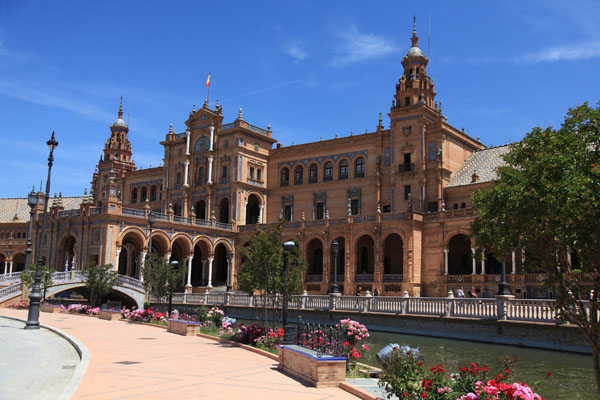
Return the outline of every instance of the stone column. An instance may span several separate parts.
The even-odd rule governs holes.
[[[139,278],[142,283],[144,281],[143,277],[142,266],[143,266],[146,259],[147,254],[146,252],[142,252],[141,261],[140,259],[141,263],[140,270],[140,274]]]
[[[513,251],[511,255],[512,257],[512,269],[511,274],[516,274],[516,253]]]
[[[208,179],[207,184],[212,184],[212,177],[213,163],[213,159],[212,155],[207,159],[209,160],[208,175]]]
[[[211,151],[213,150],[214,136],[214,130],[215,130],[214,126],[212,126],[208,129],[210,129],[210,145],[209,150]]]
[[[263,213],[264,205],[260,204],[262,205],[259,205],[259,212],[258,223],[261,224],[263,223]]]
[[[9,270],[9,274],[12,274],[13,266],[13,262],[11,259],[9,266],[10,266]]]
[[[475,275],[476,273],[476,260],[475,256],[476,254],[476,250],[475,248],[471,248],[472,252],[472,275]]]
[[[188,182],[189,168],[189,161],[186,160],[184,164],[184,187],[188,187],[189,186]]]
[[[204,283],[205,275],[205,271],[206,261],[208,260],[201,260],[202,265],[201,276],[202,283]]]
[[[241,218],[242,216],[243,225],[246,225],[246,216],[248,201],[245,201],[243,204],[242,213]]]
[[[188,262],[187,278],[187,282],[186,287],[192,287],[191,282],[192,264],[193,257],[189,256],[187,260]]]
[[[118,272],[119,264],[119,258],[121,250],[122,249],[117,249],[116,254],[116,258],[115,263],[113,269],[113,270]]]
[[[186,132],[186,156],[189,155],[190,155],[190,141],[191,133],[189,129],[187,129]]]
[[[7,272],[8,266],[8,261],[5,261],[4,264],[4,274],[8,273]]]
[[[209,263],[208,272],[208,282],[207,286],[208,288],[212,288],[212,266],[214,258],[215,257],[208,257],[208,265]]]
[[[484,258],[482,260],[482,268],[481,275],[485,275],[486,274],[485,267],[485,250],[484,248],[483,253]]]
[[[448,275],[448,268],[449,270],[448,261],[449,250],[448,249],[444,249],[444,260],[445,270],[444,275]]]

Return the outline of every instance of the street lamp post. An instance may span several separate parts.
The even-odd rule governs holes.
[[[25,269],[29,266],[31,262],[32,246],[32,228],[34,212],[34,208],[37,204],[38,200],[37,198],[37,194],[34,187],[32,190],[28,196],[28,204],[30,208],[30,216],[28,236],[27,243],[27,247],[25,251],[26,255]]]
[[[153,211],[150,211],[150,212],[148,216],[149,234],[148,251],[146,255],[146,259],[148,259],[152,250],[152,227],[155,221],[155,216]]]
[[[333,269],[334,273],[333,278],[333,283],[331,293],[334,295],[340,295],[339,289],[339,285],[337,283],[337,276],[338,260],[338,256],[339,244],[337,240],[334,240],[331,245],[332,250],[333,254]]]
[[[232,269],[233,253],[230,249],[227,253],[228,271],[228,277],[226,291],[228,292],[232,292]]]
[[[288,241],[283,244],[284,287],[283,300],[283,327],[284,331],[283,344],[296,344],[296,335],[297,331],[295,327],[288,325],[288,277],[289,273],[288,260],[288,252],[292,250],[295,246],[295,243],[292,241]]]
[[[506,267],[504,259],[501,263],[501,281],[499,285],[499,290],[497,294],[500,295],[506,296],[507,295],[512,295],[510,288],[510,286],[506,281]]]
[[[43,261],[42,252],[42,248],[44,240],[45,228],[50,189],[51,177],[51,169],[54,161],[53,152],[59,143],[55,139],[55,133],[53,130],[51,138],[47,143],[49,149],[48,166],[48,174],[44,202],[44,211],[42,215],[42,220],[40,236],[38,247],[36,269],[34,279],[34,283],[32,291],[29,297],[30,303],[28,317],[25,328],[23,329],[39,329],[39,322],[40,302],[42,298],[41,291],[41,270]]]

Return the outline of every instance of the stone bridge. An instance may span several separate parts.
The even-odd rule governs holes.
[[[86,280],[84,272],[79,270],[73,271],[57,272],[52,275],[52,279],[53,285],[46,290],[46,297],[74,288],[85,286]],[[135,301],[138,308],[142,308],[145,300],[145,289],[141,281],[127,276],[119,275],[119,280],[117,285],[113,286],[114,290],[130,298]],[[14,273],[10,274],[0,275],[0,283],[8,285],[0,289],[0,302],[21,295],[20,273]]]

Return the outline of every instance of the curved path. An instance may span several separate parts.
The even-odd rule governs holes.
[[[79,339],[89,350],[91,354],[89,366],[81,384],[72,399],[195,399],[199,398],[220,399],[357,399],[353,395],[336,388],[319,389],[307,386],[277,370],[277,363],[268,358],[237,347],[229,347],[200,337],[187,337],[169,333],[164,329],[116,321],[107,321],[91,317],[61,313],[41,313],[39,322],[61,330]],[[27,310],[0,309],[0,314],[27,319]]]

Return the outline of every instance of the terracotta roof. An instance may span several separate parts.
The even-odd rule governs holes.
[[[30,215],[30,209],[27,203],[28,198],[0,198],[0,223],[14,222],[19,223],[28,222]],[[79,209],[80,205],[83,200],[83,196],[77,197],[62,197],[62,203],[65,210]],[[49,208],[53,202],[53,197],[49,201]],[[14,218],[16,214],[17,219]]]
[[[500,146],[476,151],[469,156],[460,170],[452,176],[448,187],[460,186],[492,181],[497,178],[496,169],[505,164],[502,156],[510,151],[510,145]],[[475,172],[480,178],[475,182],[472,182],[472,176]]]

